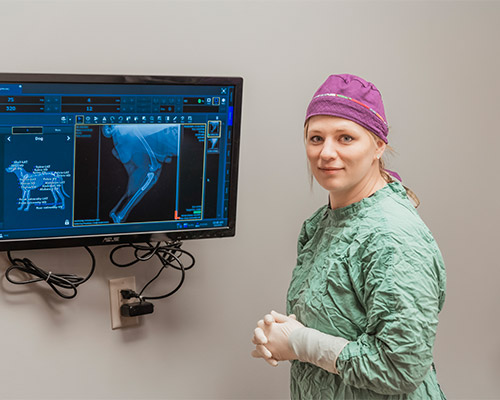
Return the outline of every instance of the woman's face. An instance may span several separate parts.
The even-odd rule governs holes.
[[[332,196],[348,197],[362,190],[380,178],[378,157],[382,155],[386,145],[382,140],[375,140],[372,134],[363,127],[352,121],[343,118],[319,115],[311,117],[308,122],[308,127],[306,135],[306,152],[313,175],[320,185],[330,192]]]

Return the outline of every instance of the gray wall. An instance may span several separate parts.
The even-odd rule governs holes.
[[[0,1],[0,70],[6,72],[43,72],[196,75],[239,75],[245,77],[237,237],[228,239],[187,242],[184,246],[195,254],[198,262],[178,294],[157,304],[155,314],[145,317],[140,327],[111,331],[107,279],[134,275],[141,286],[157,271],[153,265],[120,270],[108,262],[109,247],[94,248],[99,262],[95,276],[80,288],[77,299],[61,302],[42,285],[18,288],[2,279],[0,293],[2,316],[0,370],[2,399],[163,399],[275,399],[288,397],[288,367],[286,362],[274,369],[250,357],[250,338],[257,319],[271,309],[282,310],[295,255],[295,241],[302,221],[327,200],[325,191],[317,187],[310,191],[301,136],[305,108],[317,86],[331,73],[354,72],[376,83],[382,92],[391,129],[390,141],[398,153],[388,163],[422,199],[421,214],[438,240],[448,267],[448,294],[438,333],[435,354],[439,380],[450,399],[500,399],[499,280],[498,148],[499,76],[500,2],[459,2],[173,1],[26,1]],[[23,252],[47,269],[85,274],[90,260],[82,248]],[[177,276],[172,274],[154,289],[160,291],[175,284]],[[0,256],[1,271],[8,265],[4,254]]]

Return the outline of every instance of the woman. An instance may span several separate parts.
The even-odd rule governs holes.
[[[354,75],[331,75],[317,91],[308,107],[305,124],[306,153],[313,176],[329,193],[329,204],[322,207],[306,220],[299,235],[297,264],[294,270],[287,298],[288,316],[272,312],[259,321],[252,341],[257,346],[251,355],[263,358],[274,366],[281,360],[291,360],[291,397],[297,399],[444,399],[437,382],[432,354],[439,313],[443,306],[445,294],[445,271],[441,254],[430,232],[407,197],[417,198],[399,182],[391,179],[398,174],[385,170],[381,157],[386,148],[388,128],[380,93],[374,85]]]

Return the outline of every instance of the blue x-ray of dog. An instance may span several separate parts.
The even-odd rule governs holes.
[[[162,164],[171,162],[173,157],[178,155],[180,132],[180,124],[156,124],[152,125],[138,124],[130,125],[106,125],[102,127],[102,132],[105,137],[112,138],[114,146],[112,153],[124,166],[128,175],[128,182],[126,191],[111,211],[109,215],[114,223],[122,223],[126,221],[130,212],[141,200],[148,191],[155,185],[161,172]]]
[[[39,167],[31,172],[27,172],[24,167],[27,161],[13,161],[7,169],[5,170],[10,173],[14,173],[17,177],[19,185],[22,191],[22,196],[19,200],[19,206],[17,210],[21,210],[28,211],[32,203],[38,206],[46,208],[50,207],[64,209],[65,207],[65,197],[70,197],[64,189],[65,177],[68,173],[56,171],[51,171],[46,167],[41,168]],[[54,203],[51,205],[43,199],[33,200],[30,194],[35,189],[50,191],[54,199]]]

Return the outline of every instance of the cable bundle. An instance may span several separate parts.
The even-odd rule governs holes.
[[[193,255],[187,251],[181,248],[183,242],[178,241],[174,242],[158,242],[155,246],[148,242],[144,245],[130,244],[119,245],[110,252],[110,260],[116,266],[122,268],[131,266],[142,261],[148,261],[155,257],[160,260],[162,266],[158,272],[142,289],[139,293],[135,293],[130,297],[136,297],[142,300],[156,300],[165,298],[170,296],[177,292],[183,284],[185,277],[185,272],[193,267],[195,263],[195,259]],[[160,296],[142,296],[147,287],[159,277],[169,266],[181,271],[181,278],[179,283],[172,291]],[[118,250],[130,247],[134,249],[134,258],[131,262],[125,263],[118,263],[114,258],[115,254]],[[190,260],[190,264],[185,266],[180,257],[187,256]]]
[[[73,299],[77,294],[77,287],[87,281],[92,275],[95,269],[95,257],[91,250],[87,246],[83,247],[87,250],[91,257],[92,261],[91,269],[88,275],[84,278],[78,276],[73,274],[59,274],[45,271],[34,264],[30,259],[24,258],[13,258],[10,251],[6,253],[12,265],[6,270],[5,275],[6,279],[13,284],[22,285],[45,281],[50,286],[53,291],[61,297],[67,299]],[[13,271],[20,271],[28,274],[36,278],[21,281],[13,280],[10,275]],[[72,290],[72,294],[66,294],[59,289]]]

